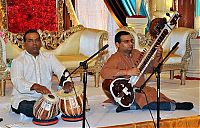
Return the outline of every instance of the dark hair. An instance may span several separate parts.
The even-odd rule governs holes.
[[[120,36],[121,37],[123,35],[130,35],[130,33],[126,31],[119,31],[115,36],[115,44],[117,42],[121,42]]]
[[[23,37],[24,42],[26,42],[26,35],[30,33],[37,33],[39,36],[40,38],[40,36],[37,30],[35,29],[30,29],[26,31]]]

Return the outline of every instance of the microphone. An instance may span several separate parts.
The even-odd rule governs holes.
[[[107,44],[103,46],[99,51],[102,51],[106,49],[109,45]]]
[[[80,62],[80,65],[82,66],[86,65],[84,64],[86,63],[91,59],[102,51],[106,49],[109,45],[107,44],[104,46],[98,51],[86,60],[84,62]]]
[[[69,72],[67,71],[69,70],[65,69],[62,76],[61,75],[59,86],[61,86],[61,88],[66,81],[69,76],[64,75],[67,73]],[[69,74],[67,74],[67,75],[68,75]]]
[[[177,42],[172,48],[172,52],[179,44],[179,42]]]

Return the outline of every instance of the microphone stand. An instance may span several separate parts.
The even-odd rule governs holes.
[[[90,57],[86,60],[82,62],[81,61],[79,67],[78,67],[73,71],[70,73],[69,74],[65,79],[66,79],[72,75],[70,74],[72,74],[76,71],[81,67],[83,67],[84,71],[83,80],[83,87],[84,85],[83,90],[83,117],[82,128],[85,128],[85,124],[86,116],[85,117],[86,113],[85,115],[86,107],[86,92],[87,78],[87,72],[88,66],[87,62],[90,60],[102,51],[106,49],[109,45],[107,44],[100,49],[100,50],[95,53]]]
[[[155,68],[154,69],[150,76],[148,77],[140,88],[140,89],[136,91],[138,92],[142,92],[143,89],[148,81],[152,76],[154,73],[157,73],[157,77],[156,75],[157,81],[157,128],[160,128],[160,76],[161,70],[160,72],[161,67],[165,61],[169,56],[176,48],[179,44],[179,42],[177,42],[168,53],[163,60],[159,63],[157,67]]]
[[[102,51],[108,47],[108,44],[107,44],[98,51],[86,60],[84,62],[80,62],[80,66],[83,66],[84,71],[83,80],[83,86],[84,84],[83,92],[84,96],[83,94],[83,117],[82,128],[85,128],[85,123],[86,117],[85,119],[86,115],[85,117],[86,113],[85,115],[86,109],[86,93],[87,79],[87,70],[88,66],[87,62],[90,60]]]

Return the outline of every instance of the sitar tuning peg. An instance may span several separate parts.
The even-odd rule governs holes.
[[[179,14],[179,17],[182,17],[182,14]]]
[[[169,13],[166,13],[166,16],[171,17]]]

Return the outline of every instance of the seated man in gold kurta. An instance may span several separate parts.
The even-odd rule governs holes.
[[[101,71],[101,75],[104,80],[103,85],[103,89],[105,93],[108,98],[115,102],[113,96],[110,92],[110,83],[112,82],[105,82],[110,80],[111,81],[119,77],[120,77],[130,78],[130,76],[137,76],[140,74],[140,70],[137,67],[139,63],[139,60],[141,60],[141,52],[136,49],[133,48],[134,44],[134,40],[130,33],[125,31],[119,31],[115,36],[115,44],[117,48],[117,52],[112,55],[111,56],[104,65]],[[123,107],[119,105],[115,112],[120,112],[125,110],[136,109],[145,109],[149,108],[153,110],[157,110],[157,92],[155,88],[147,86],[145,86],[142,90],[142,92],[136,92],[132,95],[135,95],[134,101],[132,105],[128,107]],[[193,104],[189,102],[179,103],[167,97],[163,94],[161,92],[160,97],[160,109],[163,110],[172,111],[176,109],[187,110],[189,110],[193,108]],[[159,44],[158,46],[156,46],[157,51],[154,58],[150,63],[147,68],[146,67],[145,73],[149,73],[153,71],[153,70],[162,60],[162,52],[163,52],[162,48]],[[138,88],[140,88],[143,84],[145,80],[144,75],[142,75],[134,86]],[[126,91],[125,87],[121,86],[121,84],[118,84],[116,88],[117,92],[121,89],[123,90],[122,93]],[[129,97],[131,98],[125,97],[125,94],[121,93],[120,92],[119,97],[123,97],[120,102],[123,102],[123,98],[127,98],[126,101],[130,101],[132,96]]]

